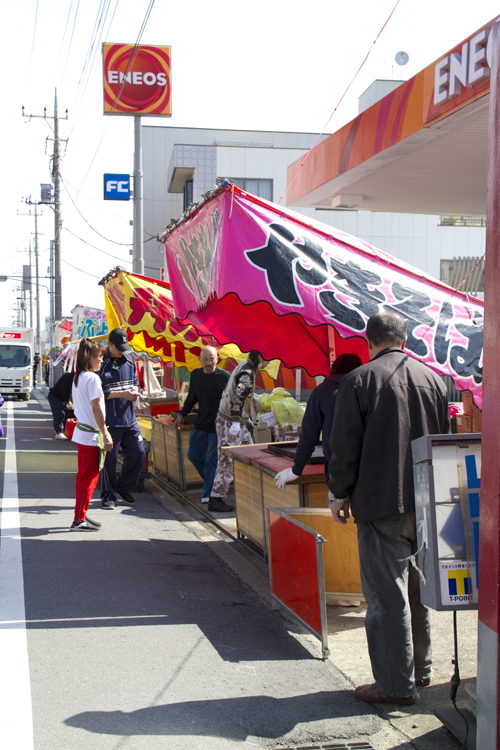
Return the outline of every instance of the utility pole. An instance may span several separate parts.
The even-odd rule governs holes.
[[[143,234],[143,183],[142,160],[142,121],[141,116],[134,115],[134,177],[133,218],[134,239],[133,248],[133,272],[144,276]]]
[[[54,186],[54,216],[55,220],[54,239],[54,309],[55,320],[62,320],[62,295],[61,272],[61,230],[62,224],[60,190],[60,161],[59,138],[58,101],[57,100],[57,89],[55,89],[54,110],[54,141],[53,164],[52,174]]]
[[[54,147],[52,161],[52,177],[54,185],[54,199],[52,202],[52,197],[44,198],[43,190],[41,203],[54,206],[54,210],[54,300],[54,312],[55,320],[61,320],[62,316],[62,293],[61,270],[61,231],[62,227],[60,177],[60,146],[61,140],[59,136],[59,119],[58,112],[57,89],[55,89],[54,106],[54,125],[52,129],[54,136]],[[22,115],[30,120],[32,118],[39,118],[48,120],[46,107],[43,115],[26,115],[22,106]],[[68,111],[66,110],[64,119],[68,120]]]
[[[36,347],[41,361],[41,330],[40,321],[39,274],[38,232],[38,213],[37,208],[40,202],[32,202],[31,197],[24,202],[28,205],[34,205],[34,211],[35,224],[34,243],[35,265],[35,277],[36,275],[35,286],[36,312],[36,339],[37,343]],[[19,214],[17,215],[32,216],[31,209],[28,214]],[[30,268],[31,266],[31,241],[30,243]]]

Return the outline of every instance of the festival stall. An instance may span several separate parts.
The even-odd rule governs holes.
[[[220,359],[219,366],[230,369],[240,362],[245,360],[247,355],[234,344],[221,345],[209,334],[200,335],[191,324],[180,325],[174,314],[171,289],[168,284],[115,268],[102,282],[105,291],[106,309],[109,328],[119,327],[126,331],[130,345],[137,356],[144,359],[145,381],[151,382],[151,375],[147,376],[152,360],[177,367],[183,367],[190,372],[200,366],[199,355],[203,346],[211,345],[216,348]],[[173,426],[173,419],[167,416],[173,410],[178,409],[179,403],[176,391],[171,391],[172,398],[161,398],[161,390],[156,398],[151,397],[150,415],[153,419],[151,465],[154,474],[172,483],[183,491],[201,486],[202,482],[198,473],[187,457],[189,438],[195,419],[186,419],[179,430]],[[275,361],[268,366],[267,378],[276,378],[279,362]]]
[[[310,376],[329,375],[331,361],[342,353],[357,353],[365,363],[369,359],[365,333],[368,317],[383,310],[400,313],[407,321],[408,340],[404,351],[443,375],[450,375],[459,390],[470,389],[477,407],[481,407],[483,302],[469,297],[357,238],[249,194],[225,182],[162,232],[175,314],[181,325],[191,324],[200,332],[208,330],[220,344],[236,344],[245,351],[256,347],[265,358],[276,357],[289,368],[303,367]],[[292,459],[281,459],[280,466],[269,466],[265,445],[227,449],[235,460],[238,531],[266,551],[264,507],[277,501],[273,478],[280,469],[292,467]],[[314,504],[326,506],[327,486],[323,482]],[[300,506],[312,505],[298,490],[295,499]],[[239,477],[246,465],[256,472],[253,477]],[[304,483],[301,477],[293,485]]]

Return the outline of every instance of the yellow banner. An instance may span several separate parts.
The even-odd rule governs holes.
[[[239,363],[247,358],[247,354],[243,353],[237,346],[232,344],[221,346],[209,335],[201,337],[192,325],[181,326],[175,318],[171,291],[167,285],[152,279],[147,279],[121,270],[116,276],[104,283],[106,309],[109,330],[119,327],[127,332],[129,343],[136,353],[146,353],[150,358],[158,357],[164,362],[173,362],[177,367],[184,366],[190,371],[200,366],[199,355],[203,346],[215,346],[222,361],[219,366],[224,367],[226,360],[231,358]],[[275,380],[279,369],[280,360],[274,360],[266,367],[266,372]]]

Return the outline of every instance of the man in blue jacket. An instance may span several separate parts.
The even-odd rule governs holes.
[[[131,351],[125,330],[117,328],[109,332],[108,349],[99,372],[105,397],[106,413],[106,424],[113,441],[113,449],[107,453],[103,471],[101,475],[101,500],[103,508],[111,509],[115,508],[118,494],[124,503],[130,506],[136,502],[129,489],[137,482],[144,460],[144,451],[142,438],[134,410],[134,403],[138,397],[138,383],[135,365],[131,357],[125,354]],[[117,476],[116,469],[118,452],[121,448],[124,458],[121,473]]]

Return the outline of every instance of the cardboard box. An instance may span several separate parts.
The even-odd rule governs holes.
[[[275,414],[273,410],[259,415],[258,422],[261,423],[265,423],[266,427],[272,427],[278,423]]]
[[[474,404],[471,390],[465,390],[462,395],[463,399],[463,408],[464,416],[471,417],[471,432],[476,433],[482,433],[482,411]]]
[[[456,417],[457,429],[457,433],[462,434],[469,434],[473,432],[472,425],[473,417],[466,415],[459,415]]]
[[[298,440],[302,429],[300,425],[293,424],[287,424],[279,428],[280,439],[284,441],[291,440]]]
[[[474,405],[473,410],[473,433],[482,433],[482,411]]]
[[[474,405],[472,396],[472,392],[469,390],[464,390],[462,394],[463,406],[463,414],[469,416],[473,416]]]
[[[263,429],[255,429],[253,435],[255,443],[272,443],[272,433],[270,428],[265,428]]]

